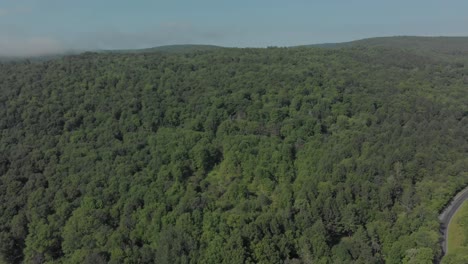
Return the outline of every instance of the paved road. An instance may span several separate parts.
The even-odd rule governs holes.
[[[452,201],[444,210],[439,216],[439,219],[441,223],[441,233],[443,234],[442,247],[444,255],[445,255],[447,251],[448,231],[448,227],[452,218],[457,211],[463,203],[463,202],[468,200],[468,187],[467,187],[461,191],[454,197]]]

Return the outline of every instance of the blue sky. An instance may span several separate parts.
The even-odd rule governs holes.
[[[230,1],[198,0],[189,1],[175,0],[169,1],[125,0],[0,0],[0,55],[33,55],[60,52],[72,49],[84,50],[107,49],[125,49],[144,48],[172,44],[209,44],[236,47],[286,46],[330,42],[348,41],[367,37],[405,35],[440,36],[468,36],[468,0],[386,0],[346,0],[310,1],[294,0],[284,1],[242,0]]]

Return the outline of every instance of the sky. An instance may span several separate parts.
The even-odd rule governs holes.
[[[468,1],[464,0],[314,0],[305,1],[299,0],[234,0],[194,0],[190,1],[172,0],[0,0],[0,56],[30,56],[52,54],[75,50],[119,49],[135,49],[176,44],[207,44],[234,47],[290,46],[321,43],[342,42],[371,37],[404,35],[427,36],[468,36]]]

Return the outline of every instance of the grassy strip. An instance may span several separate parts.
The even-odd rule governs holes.
[[[468,233],[466,229],[468,227],[461,224],[463,218],[468,215],[468,202],[465,201],[463,204],[453,217],[449,225],[448,244],[448,253],[451,253],[464,246],[465,240],[466,242],[465,234]]]

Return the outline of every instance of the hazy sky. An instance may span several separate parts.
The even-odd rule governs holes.
[[[310,1],[292,0],[277,1],[249,0],[195,0],[191,1],[173,0],[24,0],[0,0],[0,55],[35,55],[59,52],[71,49],[87,50],[104,49],[124,49],[143,48],[171,44],[212,44],[226,46],[246,47],[285,46],[330,42],[348,41],[367,37],[400,35],[449,36],[468,36],[468,0],[336,0]]]

